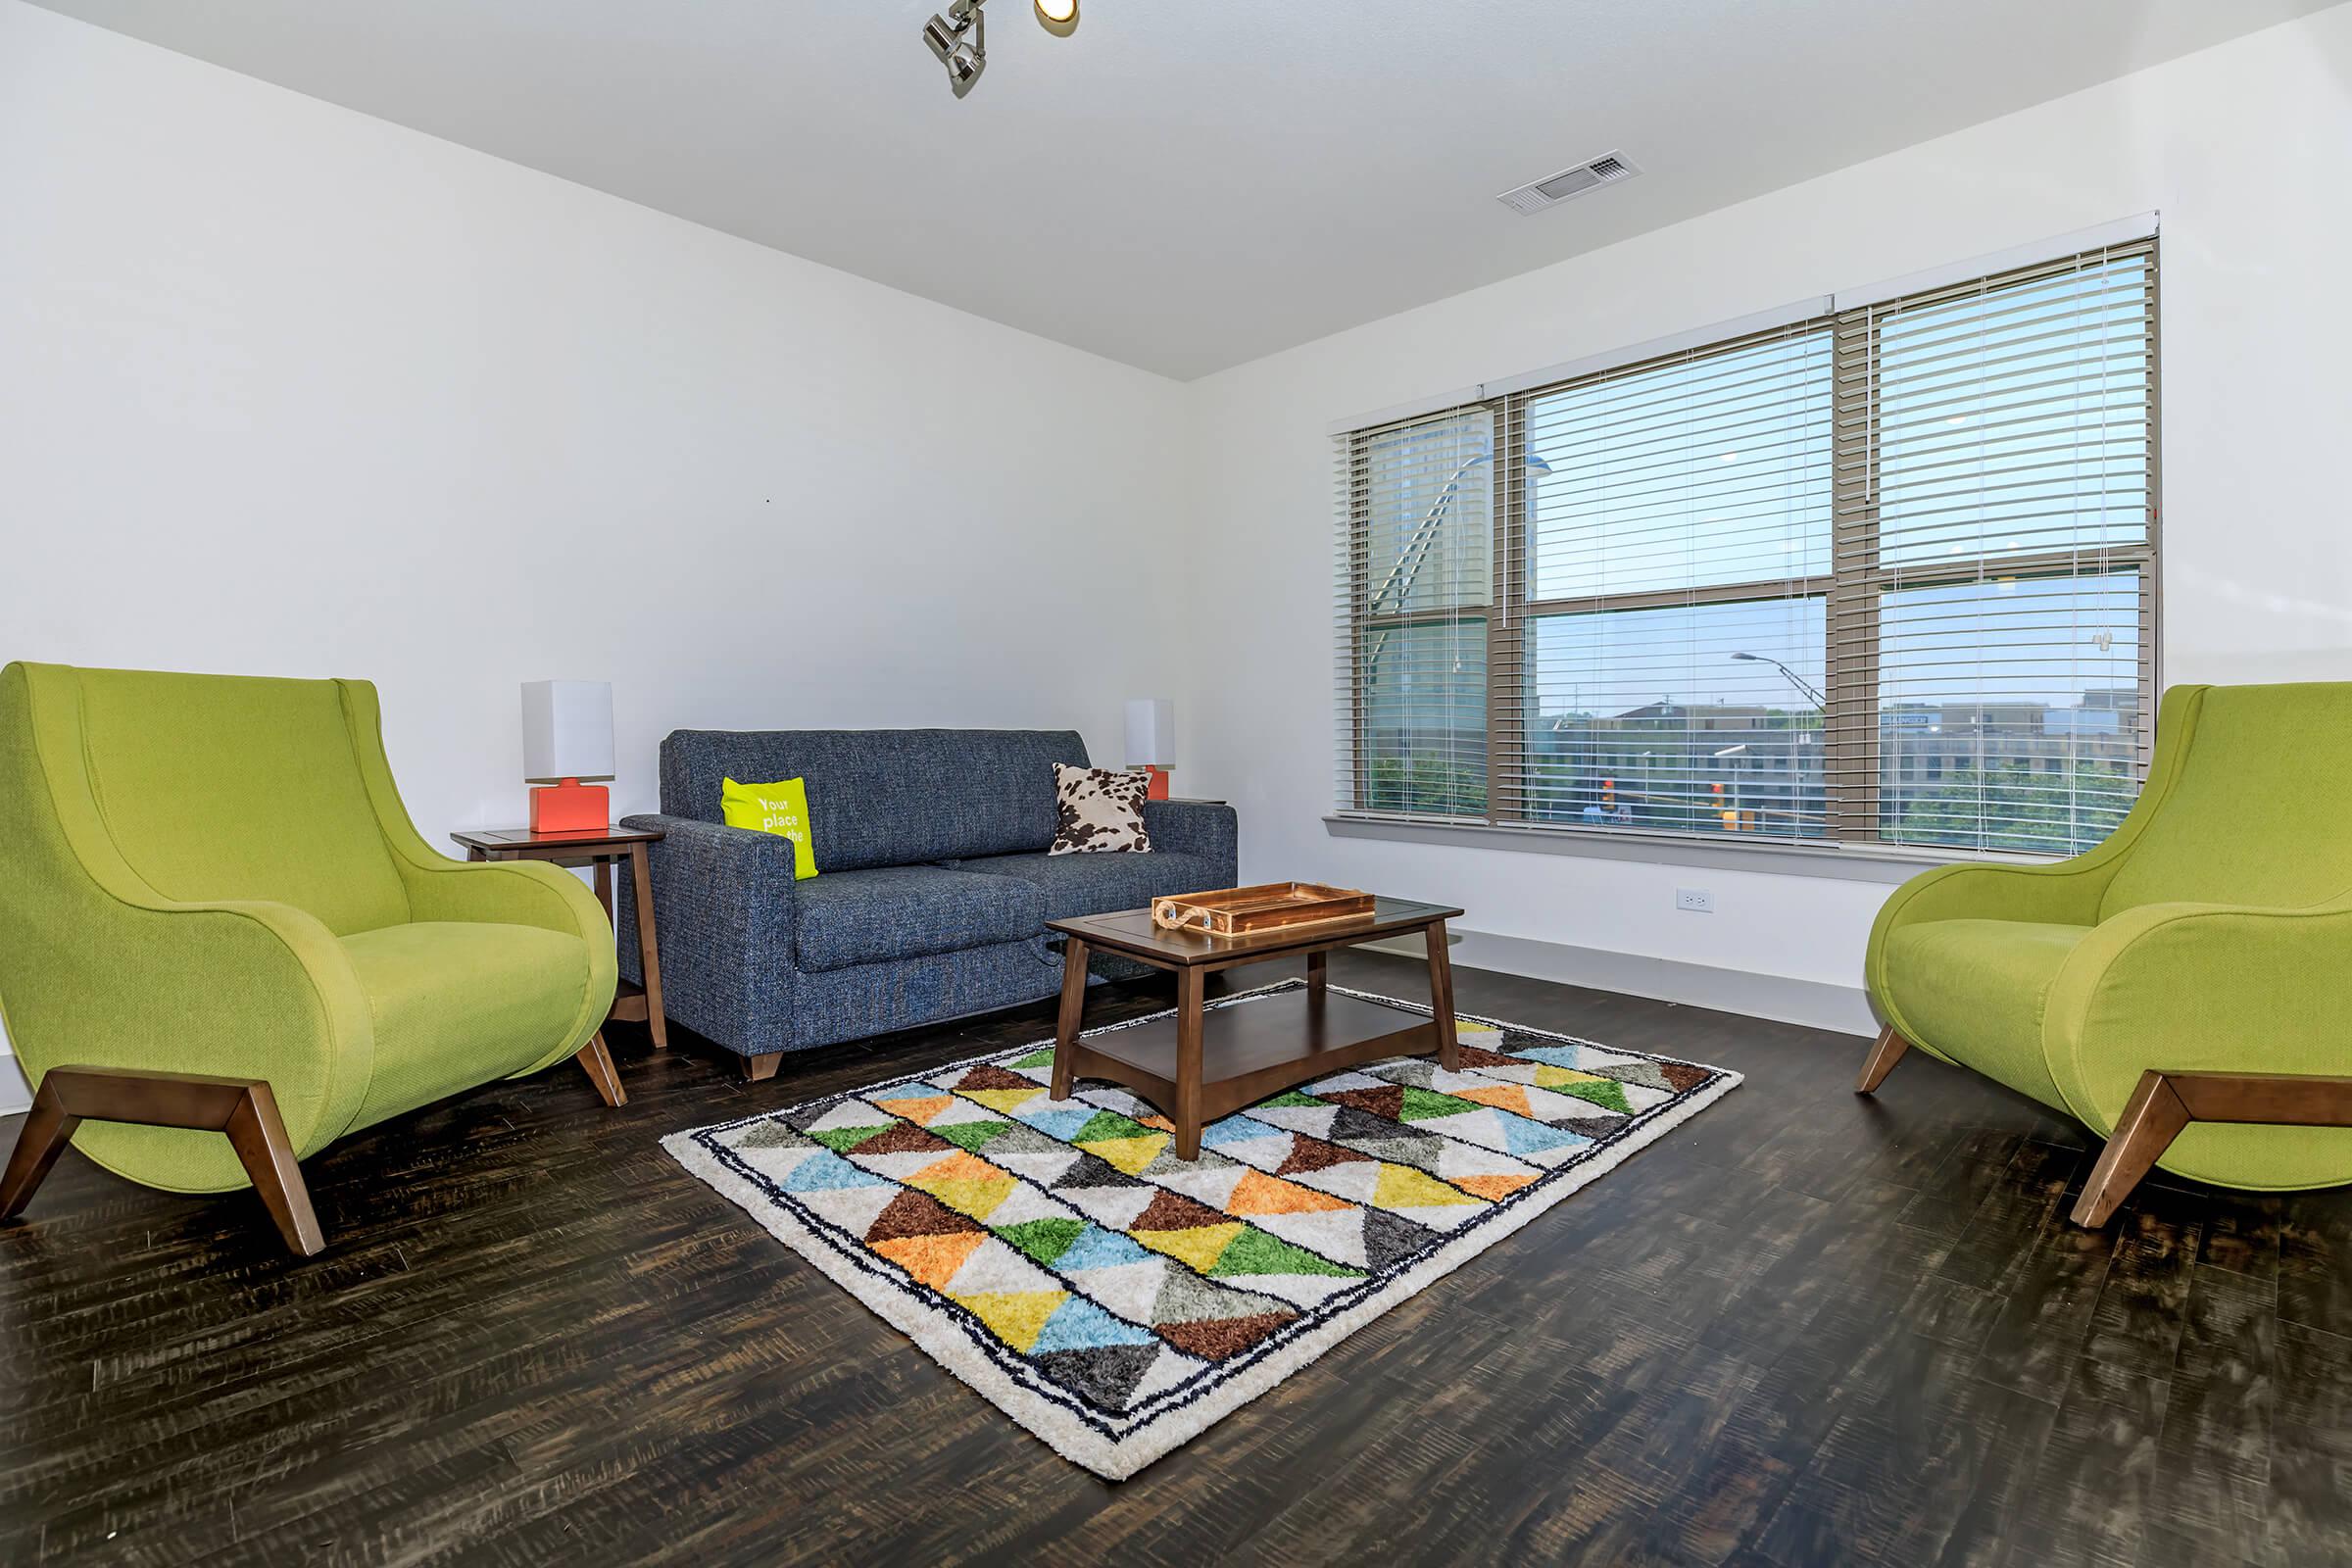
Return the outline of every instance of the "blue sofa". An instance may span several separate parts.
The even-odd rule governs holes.
[[[1237,822],[1230,807],[1198,803],[1147,803],[1152,853],[1047,854],[1057,824],[1053,763],[1087,764],[1086,746],[1074,731],[675,731],[661,746],[661,814],[627,817],[626,826],[664,830],[649,857],[666,1016],[745,1056],[750,1077],[770,1076],[781,1054],[1035,1001],[1060,988],[1060,941],[1042,930],[1045,919],[1141,906],[1158,895],[1230,886],[1237,882]],[[793,846],[783,837],[722,825],[720,784],[725,776],[749,783],[805,778],[819,876],[795,882]],[[614,904],[623,975],[639,982],[634,899],[625,887]],[[1135,972],[1097,959],[1096,977]]]

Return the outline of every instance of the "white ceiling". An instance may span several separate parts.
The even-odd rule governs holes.
[[[1074,38],[1045,34],[1022,0],[992,0],[991,64],[969,98],[957,102],[918,37],[932,0],[39,0],[57,11],[1134,365],[1186,379],[1531,269],[2327,6],[2334,0],[1089,0]],[[1493,201],[1495,193],[1614,148],[1643,175],[1526,219]]]

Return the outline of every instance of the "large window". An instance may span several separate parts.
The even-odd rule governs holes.
[[[2136,796],[2151,740],[2155,603],[2155,251],[2152,239],[1814,316],[1756,332],[1346,435],[1342,444],[1340,808],[1351,814],[1547,827],[2069,854],[2103,839]]]

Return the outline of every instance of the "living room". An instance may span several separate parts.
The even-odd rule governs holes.
[[[906,8],[0,0],[0,1314],[10,1325],[0,1560],[22,1563],[1172,1561],[2303,1564],[2352,1559],[2352,1049],[2321,987],[2352,950],[2352,859],[2329,749],[2352,717],[2352,536],[2334,520],[2352,170],[2352,6],[2306,0],[1388,8],[915,0]]]

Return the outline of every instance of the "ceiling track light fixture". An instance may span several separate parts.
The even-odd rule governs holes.
[[[924,41],[947,71],[954,93],[958,100],[967,95],[986,68],[985,0],[955,0],[946,13],[932,16],[923,27]],[[1034,12],[1042,27],[1061,38],[1073,34],[1079,23],[1079,0],[1033,0]]]

